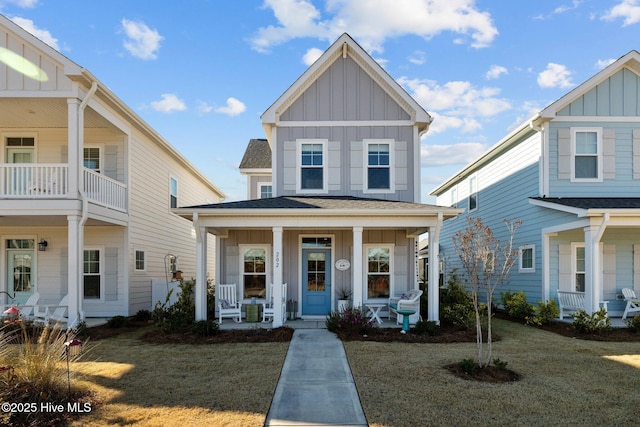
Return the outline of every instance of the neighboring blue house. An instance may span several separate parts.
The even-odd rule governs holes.
[[[521,218],[523,222],[516,235],[516,242],[519,247],[518,261],[511,274],[509,284],[498,290],[523,290],[531,303],[557,297],[557,290],[585,292],[585,309],[589,312],[598,311],[600,301],[609,301],[608,308],[611,316],[621,315],[624,308],[620,295],[622,288],[630,287],[640,292],[640,53],[631,51],[518,127],[479,158],[468,165],[430,193],[437,196],[437,204],[465,208],[465,213],[444,223],[440,238],[440,254],[446,263],[448,271],[459,266],[459,260],[454,251],[452,236],[467,225],[466,217],[479,217],[502,240],[508,235],[501,219]]]
[[[241,172],[247,176],[249,200],[178,208],[174,212],[193,221],[198,239],[199,266],[196,279],[196,318],[203,319],[206,313],[206,284],[206,249],[200,245],[209,233],[215,236],[217,261],[215,271],[215,284],[236,284],[239,299],[264,298],[272,282],[274,302],[279,300],[283,282],[287,284],[286,300],[297,300],[297,316],[306,319],[324,319],[328,312],[336,309],[341,290],[352,292],[353,305],[380,304],[386,306],[390,297],[418,288],[417,244],[420,235],[430,232],[430,247],[437,246],[437,235],[444,220],[459,213],[457,209],[421,204],[420,171],[420,137],[428,130],[432,117],[347,34],[343,35],[264,112],[261,119],[267,138],[251,140],[241,164]],[[423,317],[438,320],[438,294],[435,288],[429,299],[429,312]],[[273,327],[282,323],[277,305]],[[437,278],[437,268],[430,272]]]

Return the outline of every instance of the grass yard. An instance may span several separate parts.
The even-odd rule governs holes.
[[[638,342],[603,342],[574,339],[504,320],[494,320],[494,329],[503,339],[494,343],[494,357],[507,362],[509,368],[521,374],[524,378],[518,382],[498,384],[481,383],[457,378],[441,367],[476,355],[476,343],[440,344],[421,344],[356,342],[344,342],[347,355],[368,422],[375,427],[389,427],[471,425],[519,426],[580,425],[636,425],[640,419],[640,348]]]
[[[494,355],[524,377],[518,382],[498,384],[462,380],[449,373],[443,366],[476,356],[475,343],[424,344],[350,341],[344,344],[365,413],[372,427],[475,425],[531,426],[538,425],[636,425],[640,417],[640,348],[638,342],[605,342],[574,339],[508,321],[496,319],[493,326],[502,339],[494,344]],[[288,347],[288,342],[192,345],[188,344],[147,344],[136,338],[142,331],[93,342],[94,347],[82,362],[73,363],[72,368],[81,374],[79,382],[97,391],[103,402],[99,408],[75,421],[73,425],[110,426],[115,425],[158,426],[206,425],[215,426],[263,426]]]

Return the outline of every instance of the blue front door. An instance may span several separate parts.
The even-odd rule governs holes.
[[[302,249],[302,315],[325,315],[329,313],[331,309],[331,249]]]

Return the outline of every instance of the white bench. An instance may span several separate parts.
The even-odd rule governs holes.
[[[576,311],[581,310],[585,310],[585,292],[565,291],[557,291],[557,295],[559,304],[559,308],[560,312],[559,319],[563,319],[564,312],[566,311],[568,316]],[[598,303],[602,306],[608,311],[608,301],[601,301]]]

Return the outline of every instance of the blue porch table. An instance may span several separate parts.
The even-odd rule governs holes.
[[[401,332],[402,333],[404,334],[409,331],[410,328],[409,323],[409,316],[410,316],[416,313],[416,311],[414,310],[398,310],[397,313],[403,316],[403,324]]]

